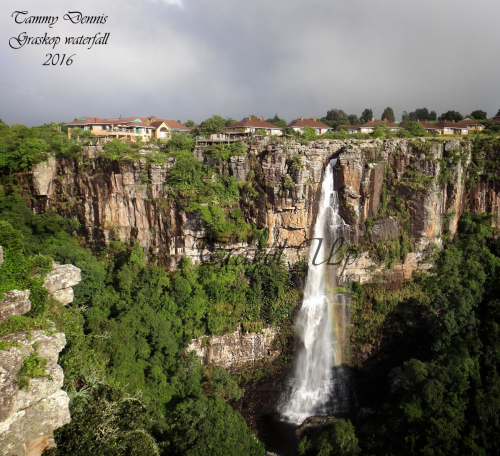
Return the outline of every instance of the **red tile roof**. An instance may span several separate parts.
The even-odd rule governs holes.
[[[280,127],[278,127],[268,122],[264,121],[262,117],[258,119],[248,117],[227,127],[229,129],[241,127],[248,127],[260,129],[283,129]]]
[[[191,130],[192,127],[187,127],[179,123],[175,120],[171,119],[165,119],[157,118],[153,116],[149,116],[151,117],[149,118],[151,126],[154,122],[155,125],[159,123],[164,122],[172,129],[187,130]]]
[[[163,120],[157,120],[155,121],[151,122],[148,124],[156,129],[162,124],[163,124]]]
[[[449,128],[459,129],[463,129],[467,127],[466,126],[462,124],[455,122],[447,121],[443,121],[439,123],[436,126],[440,129],[444,127]]]
[[[147,117],[135,116],[137,117],[117,118],[102,118],[82,116],[86,120],[81,120],[81,118],[66,124],[68,126],[80,126],[92,124],[107,124],[142,127],[157,128],[163,121],[172,129],[187,130],[188,132],[191,128],[180,124],[176,121],[172,119],[160,119],[153,116]],[[136,122],[137,118],[142,122]]]
[[[467,125],[478,126],[483,125],[473,120],[468,120],[466,119],[459,122],[457,123],[460,124],[467,126]]]
[[[426,129],[439,130],[440,128],[439,126],[435,124],[431,124],[425,121],[416,121],[419,123]]]
[[[365,123],[366,124],[361,125],[361,127],[373,127],[381,123],[382,122],[384,122],[387,127],[397,128],[396,127],[398,126],[386,120],[382,120],[372,119],[372,120]]]
[[[302,128],[307,126],[308,127],[318,128],[325,129],[330,129],[332,128],[322,123],[317,121],[315,118],[311,119],[305,119],[301,117],[300,119],[295,122],[289,124],[287,127],[298,127]]]

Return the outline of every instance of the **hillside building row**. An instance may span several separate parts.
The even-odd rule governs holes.
[[[135,140],[139,139],[147,143],[151,138],[160,139],[170,139],[175,131],[188,132],[192,129],[183,125],[172,119],[162,119],[152,116],[148,117],[106,118],[88,117],[84,116],[65,125],[71,128],[77,127],[83,131],[90,131],[93,135],[102,137]],[[232,140],[253,134],[261,133],[267,136],[279,136],[283,135],[283,129],[266,121],[262,117],[258,118],[249,116],[238,122],[223,128],[222,132],[211,135],[208,139],[212,141],[225,141]],[[470,131],[480,131],[484,129],[483,125],[468,118],[459,122],[450,122],[446,121],[434,124],[423,121],[417,121],[429,132],[435,132],[441,135],[466,135]],[[356,133],[369,134],[373,132],[374,127],[384,122],[385,127],[395,132],[403,128],[390,122],[386,119],[379,120],[373,118],[362,125],[346,125],[347,133]],[[298,132],[303,132],[305,127],[315,128],[317,134],[321,135],[333,129],[314,118],[306,119],[302,117],[286,126]],[[492,120],[500,125],[500,116],[495,116]],[[68,137],[72,134],[68,128]]]
[[[151,138],[160,139],[170,139],[173,131],[182,131],[189,132],[190,128],[182,125],[172,119],[160,119],[153,116],[147,117],[107,118],[88,117],[84,116],[65,125],[69,126],[68,133],[68,138],[71,134],[70,129],[76,127],[80,128],[82,132],[89,131],[95,136],[106,137],[110,139],[141,140],[147,143]]]

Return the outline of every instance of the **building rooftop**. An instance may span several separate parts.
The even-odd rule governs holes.
[[[307,126],[308,127],[318,128],[325,129],[331,129],[331,127],[320,122],[315,118],[308,119],[304,119],[302,116],[300,119],[295,122],[289,124],[287,127],[298,127],[302,128]]]
[[[273,129],[282,129],[282,128],[265,121],[263,117],[257,118],[246,117],[241,121],[235,123],[227,127],[228,129],[240,127],[250,127],[254,128]]]

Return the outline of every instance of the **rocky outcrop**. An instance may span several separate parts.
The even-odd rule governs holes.
[[[306,437],[310,437],[318,434],[327,427],[332,425],[335,422],[336,418],[332,416],[321,415],[319,416],[310,416],[304,420],[300,426],[295,432],[296,437],[299,441]]]
[[[81,270],[78,268],[70,264],[62,265],[54,264],[53,268],[47,275],[45,279],[44,286],[53,297],[63,304],[66,305],[72,302],[74,297],[72,286],[78,284],[81,280]]]
[[[61,390],[64,378],[62,369],[57,363],[59,353],[63,348],[66,342],[64,333],[47,334],[41,330],[37,331],[23,331],[3,336],[2,341],[12,346],[5,350],[0,350],[0,394],[3,398],[0,407],[0,450],[2,455],[22,455],[35,456],[40,454],[44,449],[53,445],[52,432],[70,421],[69,406],[69,399],[65,391]],[[27,357],[36,352],[40,358],[46,359],[45,370],[43,376],[29,379],[29,386],[20,389],[18,373]]]
[[[28,290],[23,291],[17,290],[14,290],[3,293],[3,298],[0,302],[0,323],[4,320],[8,318],[12,315],[21,315],[29,311],[31,307],[31,303],[29,299],[30,291]]]
[[[59,354],[66,344],[66,339],[64,333],[57,332],[52,330],[41,330],[19,331],[2,336],[0,340],[5,349],[0,350],[0,395],[2,399],[0,403],[0,454],[8,456],[20,455],[39,456],[46,449],[54,446],[51,432],[70,421],[68,394],[62,389],[64,377],[63,370],[57,363]],[[46,287],[54,297],[64,296],[63,303],[68,303],[68,289],[72,291],[70,287],[80,282],[80,270],[71,265],[55,265],[47,276]],[[32,306],[29,300],[29,290],[23,291],[14,290],[4,293],[4,299],[0,303],[0,315],[2,319],[28,312]],[[19,374],[27,358],[43,359],[44,369],[41,375]],[[65,290],[66,296],[60,293]]]
[[[52,155],[47,161],[39,163],[33,166],[33,188],[35,196],[46,196],[54,192],[54,188],[56,175],[57,165],[55,158]]]
[[[57,365],[58,355],[66,343],[65,335],[61,333],[46,335],[44,330],[25,332],[18,332],[2,337],[3,342],[14,344],[10,349],[0,351],[0,362],[2,373],[0,384],[3,400],[0,406],[0,421],[4,422],[14,413],[28,408],[41,400],[50,396],[59,391],[63,384],[64,376],[61,367]],[[18,388],[18,372],[26,358],[36,352],[38,356],[47,360],[44,377],[30,379],[29,388],[23,389]]]
[[[187,351],[195,351],[202,362],[207,366],[213,362],[216,365],[231,370],[240,367],[249,362],[264,361],[273,361],[279,354],[279,350],[274,347],[273,343],[276,333],[273,329],[268,328],[259,333],[245,333],[239,327],[237,331],[231,334],[220,336],[205,337],[198,339],[193,339],[187,349]]]
[[[350,227],[348,235],[350,243],[358,244],[390,241],[401,235],[402,230],[412,239],[411,247],[404,261],[399,260],[388,270],[365,249],[356,259],[351,257],[343,270],[341,281],[356,279],[365,281],[384,270],[390,280],[410,276],[416,267],[428,267],[425,252],[431,244],[441,244],[440,236],[446,230],[455,231],[458,219],[467,207],[476,212],[500,213],[500,184],[479,179],[469,188],[465,188],[470,172],[471,145],[469,141],[396,139],[383,141],[375,140],[328,140],[312,142],[308,146],[293,142],[264,142],[248,146],[247,155],[234,157],[220,169],[222,173],[233,176],[238,181],[253,181],[254,196],[243,196],[238,204],[247,222],[269,230],[268,254],[281,249],[290,265],[308,257],[309,244],[316,215],[317,196],[325,167],[332,158],[339,158],[335,167],[335,185],[339,194],[341,215]],[[206,260],[214,249],[251,255],[256,246],[238,243],[218,244],[208,242],[203,223],[197,213],[184,210],[185,202],[168,199],[168,173],[175,160],[169,159],[162,163],[148,163],[145,159],[119,162],[100,159],[98,152],[101,146],[87,146],[84,150],[82,163],[65,159],[57,161],[55,173],[52,164],[37,168],[33,176],[21,175],[16,177],[20,188],[38,197],[30,201],[35,212],[53,210],[80,223],[80,233],[89,244],[97,248],[112,240],[138,241],[153,261],[174,268],[182,256],[188,256],[195,262]],[[202,160],[210,162],[199,146],[196,155]],[[443,180],[443,170],[447,165],[451,175]],[[452,166],[446,164],[446,159],[457,156]]]

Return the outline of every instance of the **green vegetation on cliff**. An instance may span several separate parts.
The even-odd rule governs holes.
[[[121,454],[128,451],[149,454],[263,454],[263,447],[249,432],[243,419],[223,401],[242,397],[234,379],[218,368],[206,371],[193,353],[186,355],[185,350],[191,338],[209,334],[218,335],[234,331],[240,322],[244,328],[260,329],[270,325],[277,327],[288,323],[299,294],[279,257],[251,260],[221,258],[216,262],[193,266],[185,259],[178,271],[170,272],[146,262],[144,253],[138,244],[129,246],[114,241],[97,257],[79,245],[71,235],[74,225],[51,212],[35,216],[16,193],[4,194],[0,199],[1,244],[4,248],[5,263],[1,269],[3,290],[18,288],[32,290],[33,308],[27,316],[12,317],[1,325],[2,332],[44,327],[42,323],[51,320],[66,333],[67,344],[59,359],[65,373],[65,387],[71,396],[72,422],[55,433],[60,447],[53,454]],[[71,263],[82,269],[82,282],[74,287],[75,300],[67,309],[48,298],[41,279],[54,260],[60,263]],[[44,375],[35,355],[21,376],[21,387],[28,383],[30,377]],[[104,438],[98,431],[101,427],[109,429]],[[203,419],[209,413],[210,421]]]
[[[494,454],[500,437],[498,418],[500,379],[500,331],[500,304],[497,299],[500,294],[500,242],[490,225],[488,216],[472,216],[468,212],[460,219],[459,230],[452,242],[436,256],[435,265],[430,274],[422,272],[406,283],[394,284],[380,282],[359,287],[353,317],[354,329],[352,336],[357,351],[366,343],[378,346],[379,355],[373,359],[360,357],[358,362],[364,367],[362,385],[373,386],[362,391],[362,400],[379,406],[381,411],[357,432],[361,445],[368,454],[451,455]]]

